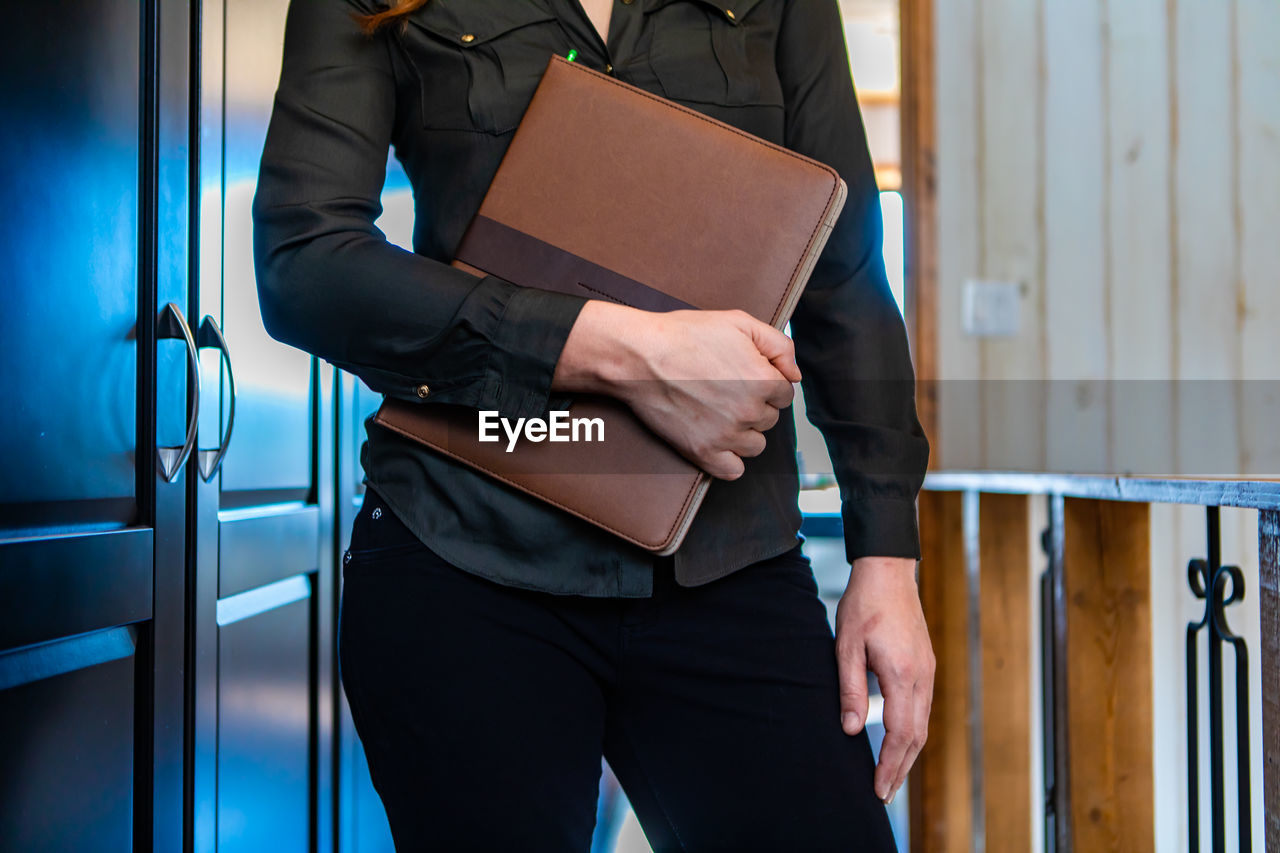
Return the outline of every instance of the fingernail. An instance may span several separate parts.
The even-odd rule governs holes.
[[[891,805],[893,801],[896,796],[896,790],[889,795],[888,799],[884,801],[886,806]]]
[[[853,712],[847,712],[843,714],[842,720],[843,726],[846,732],[851,733],[855,732],[859,723],[859,719],[857,714]]]

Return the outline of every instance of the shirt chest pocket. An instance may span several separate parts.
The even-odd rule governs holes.
[[[421,81],[422,124],[426,129],[482,131],[497,134],[510,132],[517,126],[553,53],[566,53],[566,37],[555,14],[535,3],[516,0],[466,0],[462,3],[432,0],[409,16],[409,26],[400,34],[404,53]]]
[[[768,10],[762,8],[751,14],[763,0],[650,0],[644,11],[652,34],[648,61],[667,97],[682,101],[732,106],[759,105],[782,106],[784,101],[775,63],[776,22],[763,13]]]

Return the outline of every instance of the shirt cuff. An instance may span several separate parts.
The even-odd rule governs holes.
[[[492,341],[496,351],[488,366],[481,408],[499,411],[500,416],[513,419],[545,415],[552,400],[551,384],[555,368],[569,333],[586,301],[585,297],[534,288],[519,287],[509,296]],[[557,396],[554,400],[558,407],[566,404],[566,398]]]
[[[850,563],[861,557],[870,556],[901,557],[920,559],[920,545],[915,501],[889,498],[871,498],[867,499],[848,499],[842,502],[841,511],[845,538],[846,556]]]

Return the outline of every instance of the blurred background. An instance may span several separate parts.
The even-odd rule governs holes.
[[[881,191],[886,269],[910,336],[919,380],[918,408],[934,449],[920,505],[922,598],[939,662],[930,742],[889,813],[902,851],[1280,849],[1280,482],[1280,2],[1261,0],[840,0],[845,36]],[[346,373],[270,339],[261,324],[253,276],[249,209],[279,67],[286,0],[58,0],[24,8],[0,33],[2,311],[0,340],[0,760],[0,848],[8,850],[390,851],[392,843],[337,681],[334,653],[340,558],[362,497],[358,450],[379,397]],[[806,548],[830,609],[848,579],[832,466],[798,399]],[[622,792],[603,767],[595,851],[649,849]],[[390,156],[381,226],[390,241],[409,247],[414,207],[406,177]]]

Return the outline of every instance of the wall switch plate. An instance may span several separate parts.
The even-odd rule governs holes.
[[[965,334],[977,337],[1013,337],[1019,334],[1020,326],[1021,286],[1015,282],[972,279],[966,279],[963,284],[962,301],[962,327]]]

